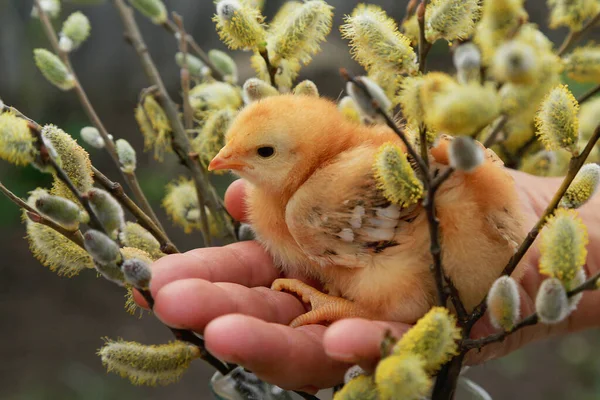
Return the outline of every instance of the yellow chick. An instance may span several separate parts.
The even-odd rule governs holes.
[[[246,199],[250,222],[260,241],[286,275],[315,278],[322,283],[326,294],[296,279],[277,279],[271,289],[293,292],[311,306],[311,310],[293,320],[291,326],[329,322],[348,317],[359,317],[414,323],[436,303],[435,283],[429,267],[432,262],[427,217],[421,204],[402,209],[388,201],[377,187],[373,172],[373,165],[378,148],[387,141],[402,143],[392,130],[383,125],[365,126],[344,118],[332,101],[314,97],[283,95],[264,99],[245,108],[233,122],[226,136],[226,144],[210,164],[209,170],[230,169],[250,183]],[[440,223],[444,271],[457,288],[466,307],[470,310],[483,298],[521,241],[523,232],[514,182],[494,153],[488,149],[485,164],[471,173],[455,172],[436,193],[436,208]],[[448,145],[452,139],[447,136],[431,149],[431,168],[441,172],[448,167]]]

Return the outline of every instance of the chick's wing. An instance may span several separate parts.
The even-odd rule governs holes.
[[[293,237],[309,258],[321,265],[340,265],[350,267],[363,267],[369,265],[376,256],[392,252],[398,247],[410,246],[410,225],[419,213],[420,205],[403,209],[389,202],[377,187],[372,166],[377,149],[375,146],[362,146],[344,152],[319,169],[297,190],[288,203],[286,209],[286,222]]]

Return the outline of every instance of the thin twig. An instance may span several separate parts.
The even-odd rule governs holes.
[[[487,337],[476,339],[464,339],[461,344],[463,350],[478,349],[490,344],[503,341],[509,335],[525,327],[537,324],[539,320],[537,313],[533,313],[519,322],[510,330],[487,336]],[[593,276],[576,288],[568,292],[567,295],[570,298],[585,291],[597,290],[597,283],[600,278],[600,271]]]
[[[439,228],[439,221],[436,214],[435,203],[434,199],[437,191],[445,180],[447,180],[453,172],[453,168],[449,168],[433,182],[429,177],[427,195],[423,203],[427,216],[430,235],[430,251],[433,262],[431,266],[431,270],[435,278],[436,286],[438,297],[438,305],[446,308],[448,297],[445,288],[445,284],[446,280],[442,265],[442,249],[440,241]],[[465,316],[460,316],[461,321]],[[463,306],[460,311],[464,310]]]
[[[425,36],[425,13],[428,1],[429,0],[422,0],[417,9],[417,18],[419,27],[418,50],[418,56],[419,72],[424,73],[426,69],[426,62],[427,56],[431,48],[431,43],[428,42]]]
[[[183,37],[187,43],[201,60],[211,71],[211,75],[217,80],[222,81],[224,77],[207,55],[198,44],[191,35],[187,34],[183,36]],[[169,32],[177,37],[179,30],[176,24],[169,20],[161,25]],[[181,40],[180,38],[177,39]]]
[[[29,126],[31,131],[37,139],[37,145],[43,161],[48,164],[53,168],[55,176],[66,185],[71,192],[77,199],[88,214],[90,219],[89,226],[105,234],[107,234],[106,230],[90,204],[88,195],[81,192],[74,184],[58,162],[50,155],[44,143],[41,128],[38,124],[32,124],[30,121]]]
[[[495,125],[492,131],[486,140],[485,139],[484,145],[487,149],[488,148],[492,146],[496,143],[502,130],[508,121],[509,118],[506,114],[501,116],[501,117]]]
[[[562,56],[570,47],[572,45],[582,38],[586,34],[600,21],[600,11],[584,25],[581,30],[577,31],[571,31],[565,39],[557,52],[557,56]]]
[[[158,90],[158,100],[162,105],[173,130],[172,145],[174,151],[183,163],[190,171],[195,184],[199,201],[204,201],[215,219],[216,224],[223,230],[223,235],[226,241],[235,241],[235,235],[231,223],[223,209],[216,192],[209,182],[207,173],[201,167],[197,160],[191,157],[192,151],[190,142],[184,127],[181,121],[175,104],[169,95],[162,79],[149,53],[134,16],[131,8],[125,4],[123,0],[112,0],[120,16],[128,37],[140,60],[144,72],[151,83]],[[205,238],[205,244],[210,245],[209,238]]]
[[[84,248],[83,242],[84,242],[80,229],[70,230],[65,228],[54,221],[46,217],[19,197],[12,192],[0,182],[0,191],[16,205],[27,211],[28,218],[34,222],[44,225],[58,232],[82,248]]]
[[[190,89],[189,72],[187,65],[188,59],[187,42],[184,38],[187,36],[182,19],[177,13],[173,13],[173,17],[179,29],[179,34],[180,38],[179,47],[183,55],[183,64],[181,70],[181,83],[183,95],[184,113],[184,121],[186,130],[192,129],[193,125],[193,111],[190,103],[189,96]],[[200,229],[202,234],[205,239],[205,243],[212,244],[212,240],[210,232],[208,217],[206,211],[206,205],[203,197],[198,196],[200,216]],[[195,158],[198,159],[197,155]]]
[[[109,192],[118,200],[121,205],[131,212],[141,226],[150,232],[157,240],[161,246],[161,251],[166,254],[172,254],[179,253],[179,251],[164,232],[157,227],[152,219],[141,210],[133,200],[127,196],[122,187],[118,182],[113,182],[100,171],[92,166],[92,169],[94,173],[94,179]]]
[[[531,246],[546,223],[549,217],[553,215],[562,198],[594,147],[600,138],[600,125],[596,127],[592,136],[581,154],[575,156],[571,159],[567,173],[559,189],[536,224],[527,235],[525,239],[516,252],[511,258],[501,275],[511,275],[514,270]],[[486,302],[486,296],[473,311],[469,320],[469,327],[472,327],[483,315],[487,309]]]
[[[406,147],[409,154],[416,162],[420,170],[420,173],[426,173],[428,167],[423,159],[416,151],[403,131],[396,125],[392,119],[380,106],[372,97],[364,84],[351,75],[345,68],[340,68],[340,74],[345,80],[354,84],[367,96],[372,99],[375,110],[385,119],[386,123],[396,134],[402,141]]]
[[[580,105],[593,97],[598,93],[600,92],[600,85],[597,85],[581,96],[577,99],[577,100]]]
[[[185,40],[186,34],[182,17],[178,14],[174,12],[173,14],[173,18],[178,27],[181,39],[179,41],[179,49],[183,56],[183,64],[181,67],[181,83],[183,100],[184,120],[186,130],[189,130],[193,128],[193,110],[189,101],[190,83],[190,74],[188,66],[188,42]]]
[[[164,230],[141,188],[134,172],[128,173],[122,170],[116,149],[109,133],[95,110],[78,78],[70,60],[69,53],[65,52],[60,49],[57,35],[52,23],[43,9],[40,5],[40,0],[35,0],[35,4],[37,8],[42,26],[48,39],[53,49],[58,55],[68,69],[74,80],[75,84],[74,89],[84,110],[101,136],[104,142],[104,146],[114,162],[119,168],[138,202],[145,213],[149,215],[160,229]]]
[[[274,67],[270,62],[268,50],[264,48],[259,51],[259,53],[264,60],[266,65],[266,68],[268,72],[270,78],[270,82],[273,87],[277,88],[276,80],[277,67]]]
[[[489,344],[503,341],[506,337],[515,332],[525,327],[534,325],[538,323],[538,317],[537,313],[533,313],[519,322],[509,331],[505,331],[495,334],[479,339],[465,339],[461,342],[461,346],[463,350],[468,350],[476,348],[479,349]]]

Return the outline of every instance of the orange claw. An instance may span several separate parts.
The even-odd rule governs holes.
[[[299,316],[290,322],[289,326],[294,328],[305,325],[336,321],[344,318],[357,317],[369,318],[370,314],[366,310],[362,309],[349,300],[338,297],[325,294],[303,282],[296,279],[276,279],[271,286],[272,290],[288,292],[298,295],[303,302],[311,305],[311,310],[306,313]]]

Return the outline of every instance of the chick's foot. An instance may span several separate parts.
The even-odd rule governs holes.
[[[305,325],[336,321],[344,318],[357,317],[369,318],[369,313],[350,301],[342,298],[325,294],[305,283],[296,279],[276,279],[271,286],[272,290],[287,292],[295,294],[300,297],[303,302],[311,305],[310,311],[293,319],[289,325],[293,328]]]

